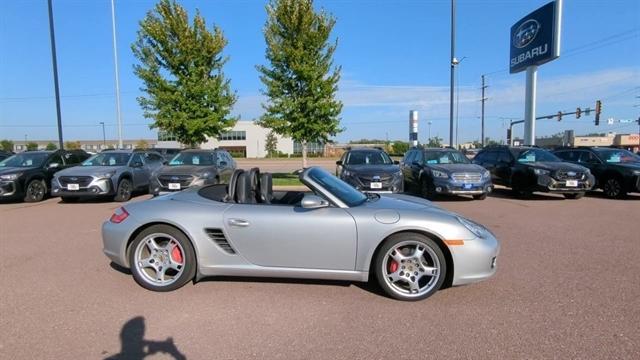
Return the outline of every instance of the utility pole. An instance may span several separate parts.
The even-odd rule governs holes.
[[[106,143],[105,128],[105,124],[104,122],[100,122],[100,123],[102,126],[103,142],[103,149],[106,148]]]
[[[485,90],[487,87],[485,84],[485,75],[481,75],[482,83],[481,91],[482,89],[481,108],[481,145],[484,149],[485,145],[485,102],[487,99],[485,96]]]
[[[116,107],[118,130],[118,148],[123,149],[122,126],[120,100],[119,76],[118,63],[116,32],[115,9],[114,0],[111,0],[112,29],[114,61],[115,69]]]
[[[457,63],[457,59],[455,59],[455,0],[451,0],[451,54],[450,61],[451,59],[450,80],[450,127],[449,146],[456,148],[454,132],[455,128],[454,123],[454,91],[455,67]]]
[[[57,65],[57,59],[55,41],[55,37],[52,4],[52,0],[48,0],[48,14],[49,20],[50,38],[52,57],[52,62],[55,94],[56,110],[57,119],[58,135],[59,147],[61,150],[64,149],[62,130],[59,87]]]

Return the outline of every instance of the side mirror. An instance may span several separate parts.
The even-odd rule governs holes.
[[[55,163],[50,163],[48,166],[49,169],[53,169],[58,168],[61,166],[59,165],[61,164],[57,163],[53,162]]]
[[[329,203],[320,197],[316,195],[310,194],[306,194],[301,201],[301,207],[307,209],[315,209],[319,208],[328,207]]]
[[[342,165],[343,164],[341,160],[337,160],[339,161],[336,161],[336,165]]]
[[[400,161],[396,160],[395,160],[392,162],[396,165],[399,165],[400,163]]]
[[[143,167],[143,163],[141,162],[133,162],[131,166],[135,168],[138,168]]]
[[[169,161],[165,160],[163,162],[162,160],[162,165],[168,165],[169,163]]]
[[[416,166],[420,166],[422,164],[418,163],[420,162],[414,161],[413,160],[412,165]]]
[[[224,167],[228,165],[229,164],[225,161],[221,161],[219,164],[219,166]]]

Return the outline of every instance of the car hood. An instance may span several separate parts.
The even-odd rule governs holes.
[[[36,168],[34,167],[1,167],[0,170],[0,175],[17,173],[18,172],[22,172],[32,170]]]
[[[441,209],[439,206],[427,200],[418,197],[401,194],[380,194],[379,198],[368,201],[361,205],[368,208],[383,209],[406,210],[417,210],[429,208],[430,209]]]
[[[181,165],[177,166],[163,166],[158,170],[157,175],[192,175],[196,173],[208,171],[215,171],[217,170],[215,166],[207,166],[185,165]]]
[[[485,171],[485,170],[482,166],[474,164],[427,164],[426,166],[431,169],[442,171],[450,173],[461,172],[476,172],[481,173]]]
[[[90,176],[98,174],[102,174],[118,170],[122,168],[121,166],[73,166],[75,167],[68,168],[60,171],[56,173],[56,176]]]
[[[374,175],[381,174],[391,174],[396,173],[400,171],[399,165],[345,165],[345,169],[351,171],[355,172],[359,174],[370,174]]]
[[[533,168],[538,168],[551,171],[563,170],[570,171],[585,172],[587,169],[584,167],[579,165],[566,162],[533,162],[529,163],[519,163]]]

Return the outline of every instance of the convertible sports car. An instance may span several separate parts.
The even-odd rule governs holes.
[[[468,284],[488,278],[495,273],[499,243],[492,233],[483,226],[454,213],[444,210],[423,199],[401,194],[364,194],[321,168],[311,166],[300,173],[300,179],[311,191],[273,191],[270,173],[260,174],[256,167],[250,171],[235,170],[228,185],[219,184],[190,189],[144,201],[127,204],[117,210],[102,226],[104,252],[113,262],[130,269],[134,278],[141,286],[154,291],[169,291],[206,276],[233,276],[307,278],[367,282],[372,274],[389,296],[402,300],[420,300],[428,297],[444,286]]]

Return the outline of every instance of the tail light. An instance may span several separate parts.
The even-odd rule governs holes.
[[[112,215],[110,219],[110,222],[117,224],[118,224],[125,220],[129,215],[129,214],[124,207],[119,207],[121,208],[116,209]]]

